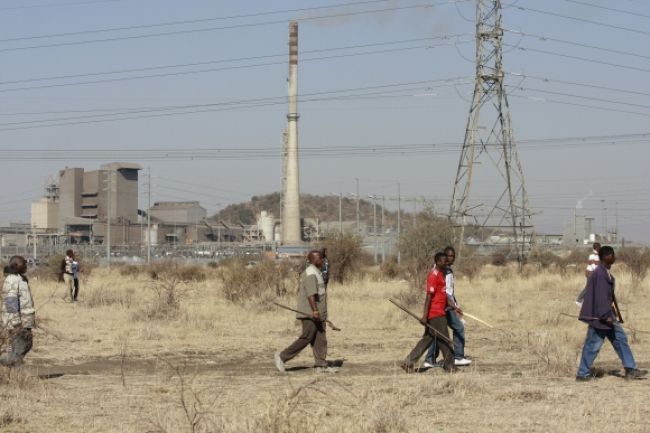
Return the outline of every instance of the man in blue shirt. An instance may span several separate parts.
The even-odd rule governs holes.
[[[589,325],[576,378],[577,381],[588,381],[595,378],[591,368],[606,338],[610,341],[613,347],[623,364],[626,379],[639,379],[645,377],[648,371],[638,369],[631,350],[624,330],[621,324],[623,320],[618,307],[615,295],[615,279],[610,270],[615,261],[614,249],[609,246],[603,246],[599,252],[600,263],[590,276],[587,283],[585,296],[578,319]]]

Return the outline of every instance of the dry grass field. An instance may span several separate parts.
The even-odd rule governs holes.
[[[343,360],[343,366],[337,374],[315,374],[309,349],[286,365],[293,368],[283,375],[273,367],[273,353],[289,344],[299,332],[292,314],[270,305],[268,296],[257,296],[252,286],[250,301],[235,305],[224,298],[222,284],[209,269],[207,280],[174,286],[171,300],[161,282],[151,283],[146,274],[124,276],[117,270],[96,269],[83,281],[78,304],[63,302],[63,284],[31,280],[41,328],[35,331],[35,347],[20,370],[1,372],[0,431],[31,432],[276,432],[288,433],[369,432],[386,433],[409,432],[608,432],[650,432],[649,380],[627,381],[611,375],[594,382],[576,384],[574,377],[586,325],[558,313],[578,314],[573,300],[584,282],[584,276],[550,271],[530,272],[524,278],[509,268],[487,268],[471,281],[458,275],[457,292],[463,308],[501,328],[495,331],[468,320],[466,352],[475,362],[458,374],[448,375],[438,368],[407,376],[398,366],[422,334],[422,327],[386,301],[388,297],[399,296],[407,290],[407,283],[370,278],[330,287],[330,317],[343,331],[328,331],[329,358]],[[632,289],[629,275],[615,265],[620,303],[630,326],[650,331],[649,280]],[[630,333],[632,349],[641,368],[650,367],[650,334]],[[622,368],[611,347],[607,342],[596,364],[609,370]],[[292,307],[295,302],[291,294],[281,299]]]

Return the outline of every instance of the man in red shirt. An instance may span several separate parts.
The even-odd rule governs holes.
[[[426,291],[426,297],[424,305],[424,311],[421,322],[428,325],[437,331],[436,333],[428,327],[425,327],[425,332],[421,339],[407,357],[401,366],[407,373],[413,372],[415,364],[418,360],[428,349],[433,341],[436,340],[444,357],[443,369],[448,372],[455,371],[453,352],[448,342],[449,338],[447,326],[446,312],[447,302],[445,268],[446,270],[446,257],[445,253],[439,252],[434,257],[435,266],[430,272],[427,278]],[[447,341],[438,336],[443,335]]]

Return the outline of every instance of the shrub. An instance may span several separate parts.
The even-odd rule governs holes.
[[[113,290],[108,290],[104,285],[97,287],[91,287],[87,290],[84,290],[84,299],[85,301],[83,305],[89,308],[103,307],[106,306],[117,305],[129,308],[131,305],[134,291],[131,287],[124,290],[120,289],[119,291]]]
[[[505,266],[507,263],[507,256],[504,252],[498,251],[495,252],[491,254],[491,264],[495,266]]]
[[[266,260],[253,264],[248,264],[243,260],[233,260],[220,268],[219,276],[223,283],[223,292],[226,299],[236,303],[243,303],[252,298],[267,298],[281,296],[288,292],[288,287],[296,286],[297,277],[304,266],[302,262],[294,267],[290,262],[277,262]]]
[[[627,247],[619,249],[616,253],[617,259],[624,264],[627,269],[631,273],[632,279],[632,283],[634,287],[639,286],[641,282],[647,275],[650,264],[650,250],[645,250],[638,248]]]
[[[187,281],[180,279],[178,275],[171,273],[169,274],[163,274],[157,279],[150,282],[149,287],[156,295],[154,302],[138,314],[138,318],[143,320],[154,319],[167,319],[176,317],[180,311],[181,301],[187,293]]]
[[[342,283],[358,271],[361,260],[362,252],[362,240],[358,235],[347,233],[329,232],[322,247],[327,248],[327,255],[330,265],[330,280]]]
[[[399,246],[402,258],[402,264],[408,272],[412,288],[423,289],[427,275],[431,268],[433,261],[433,257],[436,252],[444,250],[445,247],[452,244],[453,238],[453,233],[452,228],[447,219],[434,216],[432,212],[428,211],[424,211],[419,215],[417,227],[410,229],[403,234],[399,240]]]

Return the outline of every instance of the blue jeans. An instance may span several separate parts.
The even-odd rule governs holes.
[[[446,314],[448,325],[453,330],[453,341],[454,345],[453,350],[455,359],[460,359],[464,358],[465,334],[464,326],[459,317],[454,310],[447,310]],[[429,349],[426,356],[425,361],[431,364],[433,364],[438,355],[438,350],[435,339]]]
[[[584,344],[579,368],[577,374],[580,377],[585,377],[589,375],[590,369],[598,354],[606,338],[610,341],[615,351],[623,363],[624,368],[636,369],[636,364],[625,333],[623,328],[619,322],[614,321],[613,325],[613,329],[596,329],[589,326]]]

